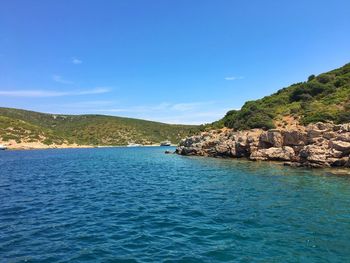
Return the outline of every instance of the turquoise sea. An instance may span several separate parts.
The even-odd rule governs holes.
[[[114,148],[0,151],[0,262],[350,262],[350,176],[336,175],[326,170],[312,170],[284,167],[278,164],[250,162],[243,160],[214,159],[163,154],[167,148],[155,147],[137,148]]]

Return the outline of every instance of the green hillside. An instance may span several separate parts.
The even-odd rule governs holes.
[[[286,88],[283,88],[271,95],[258,100],[246,102],[240,110],[233,110],[228,112],[224,118],[210,125],[210,127],[223,127],[223,126],[240,130],[254,128],[262,128],[266,129],[275,127],[277,123],[282,122],[285,117],[289,117],[304,125],[315,122],[322,121],[331,121],[338,123],[350,122],[350,63],[342,67],[317,76],[311,75],[307,81],[294,84]]]
[[[61,144],[65,142],[86,145],[124,145],[130,142],[146,144],[158,143],[167,139],[176,144],[180,139],[198,131],[199,127],[192,125],[173,125],[136,119],[99,115],[61,115],[40,113],[36,112],[9,108],[0,108],[0,137],[5,141],[13,139],[19,142],[23,141],[30,142],[40,141],[46,144]]]

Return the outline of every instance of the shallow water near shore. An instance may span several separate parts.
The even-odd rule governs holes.
[[[313,170],[285,167],[279,164],[252,162],[247,161],[167,155],[163,152],[174,147],[147,147],[143,148],[116,148],[62,149],[23,151],[0,151],[0,261],[7,262],[214,262],[349,262],[350,256],[350,176],[338,176],[327,170]]]

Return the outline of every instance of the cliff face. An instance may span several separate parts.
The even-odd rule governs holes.
[[[175,152],[182,155],[192,155],[216,157],[238,158],[245,157],[251,160],[264,160],[283,161],[286,165],[313,167],[350,167],[350,162],[349,158],[350,150],[350,123],[346,124],[336,125],[329,123],[315,123],[305,127],[301,126],[288,129],[272,129],[265,131],[261,129],[254,129],[242,131],[235,131],[232,129],[213,130],[208,132],[203,132],[199,135],[189,137],[181,141]]]

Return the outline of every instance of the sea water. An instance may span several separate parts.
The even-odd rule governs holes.
[[[203,158],[164,154],[166,147],[144,147],[140,148],[113,148],[0,151],[0,262],[350,262],[350,176],[333,174],[328,170],[314,170],[284,167],[278,164],[253,162],[242,160]]]

